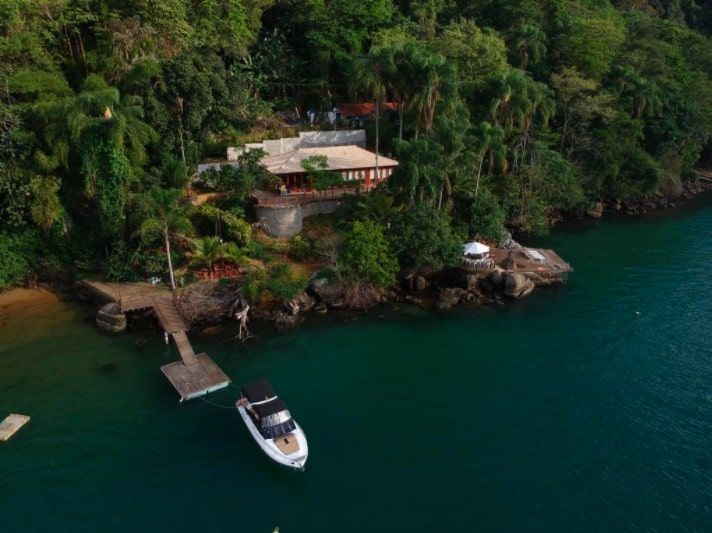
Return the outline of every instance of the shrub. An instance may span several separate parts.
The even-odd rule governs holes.
[[[127,247],[123,241],[119,241],[108,258],[105,275],[108,281],[137,281],[139,277],[133,264],[133,253]]]
[[[288,256],[297,261],[301,261],[313,255],[315,247],[314,242],[310,239],[296,235],[289,243],[288,248]]]
[[[38,275],[49,276],[55,275],[62,270],[63,261],[66,261],[67,249],[63,237],[56,234],[52,230],[46,231],[28,228],[12,234],[0,233],[0,289],[6,289],[23,284],[27,279]]]
[[[252,269],[247,273],[245,282],[242,291],[243,295],[252,303],[256,304],[262,301],[265,283],[267,276],[267,272],[263,269]]]
[[[191,214],[190,219],[197,231],[205,235],[211,235],[215,233],[217,228],[220,235],[224,240],[234,242],[241,246],[245,246],[250,243],[252,235],[252,227],[244,220],[239,218],[233,214],[208,204],[202,204],[195,209]]]
[[[265,287],[276,300],[285,302],[291,300],[306,289],[308,283],[308,279],[294,278],[291,266],[281,263],[276,265],[271,269],[270,274]]]
[[[16,286],[21,285],[24,281],[30,269],[30,265],[19,248],[17,241],[22,240],[14,236],[10,236],[2,234],[0,240],[0,289],[7,289]]]

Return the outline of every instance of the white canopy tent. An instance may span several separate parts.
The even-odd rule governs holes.
[[[463,244],[463,254],[468,255],[484,257],[490,250],[489,246],[483,244],[475,241]]]

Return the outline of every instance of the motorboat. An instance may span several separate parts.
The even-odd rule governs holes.
[[[292,417],[285,403],[277,396],[269,382],[265,379],[245,384],[241,388],[242,396],[236,403],[236,407],[252,436],[265,453],[273,460],[283,465],[297,469],[303,469],[308,457],[308,445],[304,432]]]

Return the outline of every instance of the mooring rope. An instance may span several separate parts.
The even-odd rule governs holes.
[[[223,405],[215,403],[202,397],[197,398],[203,401],[203,402],[216,407],[228,409],[236,409],[236,406]]]

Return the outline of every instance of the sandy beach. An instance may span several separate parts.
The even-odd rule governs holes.
[[[39,303],[43,303],[55,301],[59,301],[59,298],[52,292],[44,288],[27,289],[23,288],[16,288],[4,292],[0,292],[0,309],[4,311],[11,309],[16,311]]]
[[[54,334],[70,317],[75,315],[79,308],[61,300],[57,294],[45,288],[28,289],[18,288],[0,293],[0,349],[9,344],[13,344],[24,337],[39,337],[49,334]]]

